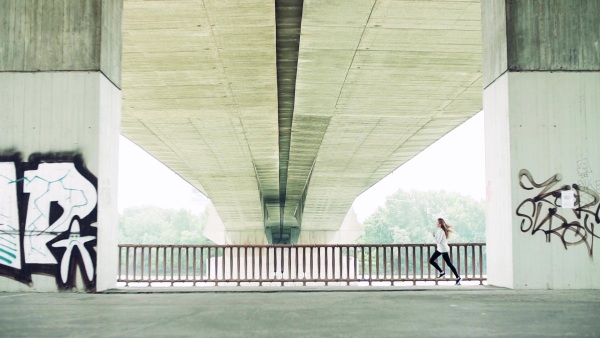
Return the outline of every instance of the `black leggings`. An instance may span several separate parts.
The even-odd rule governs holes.
[[[435,267],[441,274],[442,270],[436,262],[437,258],[441,255],[446,263],[454,274],[456,278],[459,278],[459,275],[456,269],[453,265],[447,252],[441,253],[440,252],[436,250],[432,255],[429,261],[429,263]]]

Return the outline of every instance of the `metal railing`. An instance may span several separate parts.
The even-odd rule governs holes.
[[[451,272],[446,272],[447,279],[437,279],[435,270],[428,262],[430,256],[435,250],[435,245],[427,244],[343,245],[142,245],[120,244],[119,249],[119,268],[117,281],[124,283],[126,287],[131,283],[170,283],[171,287],[176,283],[186,285],[209,285],[249,283],[253,284],[274,283],[279,284],[291,283],[304,285],[316,283],[327,285],[331,283],[351,284],[388,282],[392,285],[401,282],[431,282],[450,281]],[[478,281],[480,285],[486,280],[485,253],[485,243],[460,243],[450,245],[450,255],[453,263],[464,281]],[[446,271],[445,264],[440,256],[438,263]]]

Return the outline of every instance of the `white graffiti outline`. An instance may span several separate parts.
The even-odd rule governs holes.
[[[29,193],[30,197],[26,220],[26,240],[24,247],[25,259],[27,263],[44,264],[57,264],[56,260],[49,250],[46,244],[59,234],[68,231],[71,219],[76,216],[83,218],[89,214],[95,207],[97,200],[96,188],[76,170],[73,163],[64,163],[43,163],[39,165],[37,170],[26,171],[24,179],[26,183],[23,188],[24,192]],[[54,223],[50,224],[49,214],[51,202],[57,202],[64,210],[61,216]]]
[[[94,242],[97,238],[96,231],[92,224],[96,222],[96,211],[98,198],[95,177],[84,167],[81,155],[64,153],[36,154],[29,156],[30,162],[22,162],[19,155],[1,156],[9,161],[0,161],[0,274],[26,284],[32,285],[31,274],[49,274],[55,276],[60,289],[71,289],[74,285],[77,266],[81,269],[86,285],[86,289],[93,290],[95,286],[95,273],[96,255]],[[18,252],[10,245],[17,244]]]
[[[95,240],[95,236],[80,236],[79,221],[75,219],[72,224],[69,238],[58,241],[51,246],[56,247],[64,247],[66,250],[62,257],[60,272],[62,282],[66,284],[69,276],[69,267],[71,263],[73,251],[74,247],[78,249],[83,261],[85,270],[88,280],[93,280],[94,270],[93,261],[84,244],[91,241]]]

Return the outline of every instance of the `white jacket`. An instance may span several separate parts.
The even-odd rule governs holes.
[[[440,228],[439,227],[434,235],[436,242],[436,248],[438,252],[442,253],[449,252],[450,250],[444,230]]]

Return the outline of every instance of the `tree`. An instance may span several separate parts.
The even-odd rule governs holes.
[[[435,229],[435,220],[440,216],[452,225],[454,231],[450,238],[450,242],[485,242],[485,203],[464,195],[442,191],[436,192],[431,191],[423,192],[399,190],[387,199],[385,205],[364,222],[364,233],[360,240],[361,243],[370,244],[389,244],[432,243],[432,233]]]
[[[124,210],[119,219],[120,243],[129,244],[214,244],[202,235],[205,226],[207,221],[207,211],[197,216],[186,210],[165,209],[156,207],[135,207]]]

